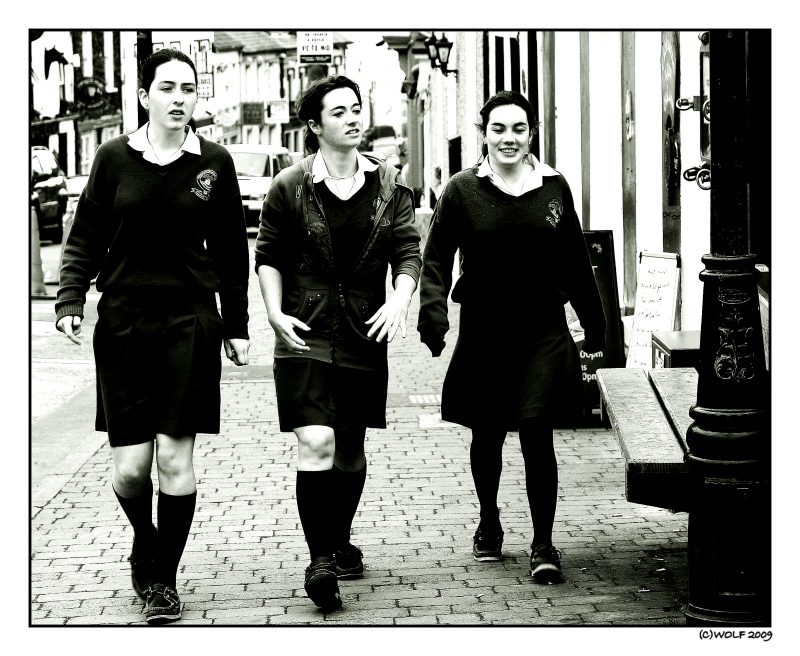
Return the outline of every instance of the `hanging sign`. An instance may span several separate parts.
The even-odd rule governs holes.
[[[289,102],[287,98],[280,98],[278,99],[268,100],[266,108],[265,123],[270,124],[284,124],[289,123],[290,118],[289,113]]]
[[[333,36],[332,32],[297,32],[297,43],[298,61],[299,65],[314,64],[333,64]]]
[[[197,93],[199,98],[209,98],[214,96],[214,76],[213,72],[199,73],[198,71],[197,76]]]

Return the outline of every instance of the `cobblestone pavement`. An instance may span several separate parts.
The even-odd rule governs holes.
[[[251,281],[251,365],[237,369],[224,360],[221,435],[198,435],[195,456],[199,503],[178,578],[185,625],[524,625],[685,625],[687,515],[625,502],[622,460],[613,433],[601,427],[556,430],[560,483],[554,542],[563,552],[564,584],[535,584],[528,573],[531,533],[525,493],[523,463],[516,434],[507,438],[499,500],[505,533],[503,562],[479,563],[472,559],[471,546],[478,514],[468,461],[469,431],[438,420],[438,395],[457,332],[458,305],[451,306],[452,330],[443,356],[433,359],[416,333],[417,294],[410,310],[407,339],[397,337],[390,346],[388,429],[367,431],[368,474],[365,492],[354,525],[353,542],[364,550],[366,570],[364,579],[340,583],[345,608],[325,615],[307,599],[302,586],[307,553],[294,499],[296,438],[279,430],[271,370],[273,337],[254,275]],[[31,527],[31,625],[143,625],[141,605],[130,586],[128,561],[133,534],[110,489],[111,458],[104,434],[89,431],[78,447],[34,485]],[[40,421],[57,421],[69,401],[44,415]]]

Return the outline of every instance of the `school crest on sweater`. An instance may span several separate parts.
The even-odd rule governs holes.
[[[558,199],[551,199],[548,204],[550,214],[545,217],[548,222],[555,228],[556,228],[563,214],[563,203]]]
[[[210,193],[213,183],[217,180],[218,174],[213,170],[207,169],[200,172],[197,176],[197,182],[200,189],[192,187],[190,191],[196,195],[199,198],[206,201],[210,200]]]

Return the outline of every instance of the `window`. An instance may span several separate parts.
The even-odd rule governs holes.
[[[95,149],[95,141],[93,131],[85,134],[81,135],[81,158],[80,167],[81,175],[88,175],[90,171]]]
[[[104,143],[109,140],[115,137],[120,135],[120,125],[114,125],[116,126],[105,127],[102,129],[101,136],[101,143]]]

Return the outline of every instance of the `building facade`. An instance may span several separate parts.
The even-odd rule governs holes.
[[[701,319],[701,257],[710,251],[710,192],[682,174],[688,169],[702,169],[710,158],[710,120],[690,108],[710,95],[701,85],[708,72],[708,55],[698,32],[625,32],[467,31],[446,33],[453,44],[446,73],[419,50],[432,32],[412,32],[406,51],[415,54],[406,60],[411,183],[423,186],[426,198],[434,166],[440,166],[444,184],[452,174],[479,161],[483,136],[476,126],[483,103],[500,89],[514,89],[526,96],[538,113],[540,126],[532,147],[535,156],[563,173],[570,185],[584,230],[612,230],[623,324],[632,320],[640,251],[675,253],[680,257],[681,274],[676,329],[699,330]],[[770,263],[769,137],[751,141],[751,159],[760,163],[750,180],[750,248],[767,271]],[[751,99],[769,97],[769,31],[751,31],[750,64],[755,70]],[[764,128],[754,118],[750,132],[763,135]],[[681,111],[674,105],[681,98],[688,111]]]

